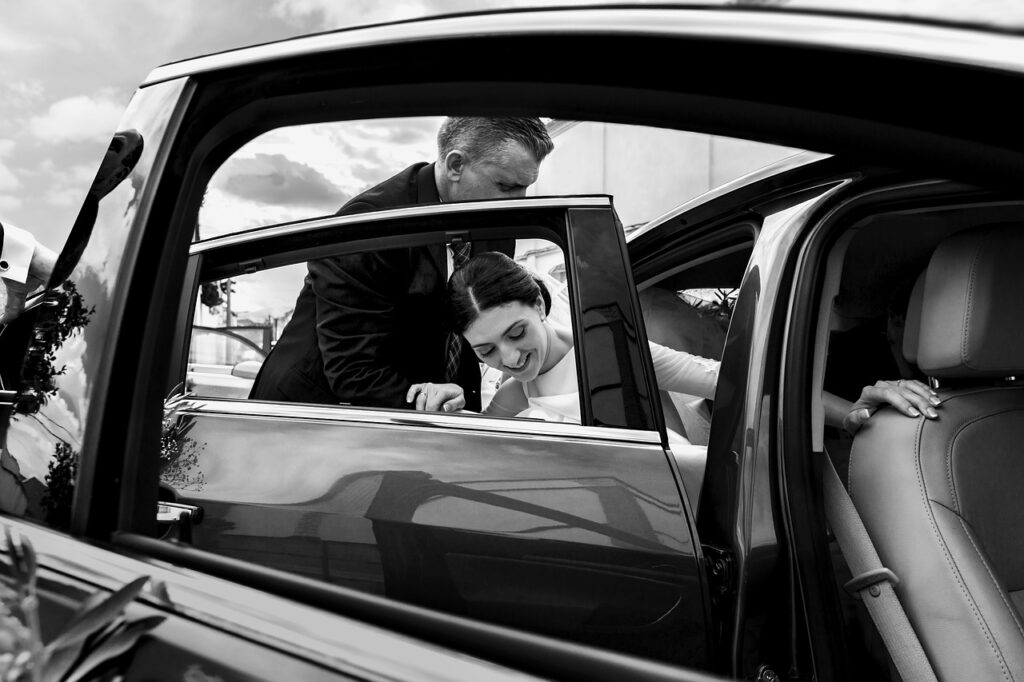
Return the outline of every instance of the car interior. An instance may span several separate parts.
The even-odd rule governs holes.
[[[834,240],[824,277],[815,353],[816,380],[827,390],[853,402],[863,386],[882,380],[917,380],[929,383],[942,399],[938,419],[910,419],[883,407],[853,436],[814,420],[814,451],[825,450],[846,485],[885,567],[897,575],[896,592],[933,667],[945,679],[967,679],[986,669],[994,676],[1022,666],[1020,602],[1021,558],[1016,530],[1024,517],[1018,492],[1024,476],[1016,454],[1021,436],[1022,393],[1018,381],[1022,328],[1017,309],[1024,286],[1020,264],[1024,249],[1020,227],[1024,206],[1008,202],[974,203],[932,203],[876,212],[856,220]],[[834,539],[828,548],[835,571],[835,587],[845,618],[852,661],[871,679],[900,678],[862,602],[847,590],[852,576]]]
[[[743,224],[727,230],[709,243],[698,239],[696,243],[669,248],[666,257],[634,274],[649,342],[713,360],[721,360],[735,299],[757,234],[753,225]],[[667,429],[683,436],[695,447],[676,446],[671,448],[681,473],[691,506],[696,510],[699,504],[714,407],[714,400],[660,389],[659,396]],[[667,230],[673,226],[667,221],[654,229]]]

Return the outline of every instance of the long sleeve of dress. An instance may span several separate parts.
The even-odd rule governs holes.
[[[719,361],[698,356],[650,342],[649,344],[659,389],[667,391],[687,394],[703,398],[713,399],[718,379],[720,365]]]
[[[720,362],[667,347],[653,342],[649,342],[656,376],[660,390],[703,398],[713,399],[718,378]],[[556,280],[545,274],[537,274],[548,289],[552,299],[552,305],[547,318],[552,325],[572,330],[571,305],[569,301],[567,285]]]

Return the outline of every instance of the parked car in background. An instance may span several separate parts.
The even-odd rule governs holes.
[[[144,149],[127,180],[100,202],[94,223],[73,232],[62,256],[64,274],[0,339],[3,357],[26,357],[21,367],[5,369],[5,489],[3,521],[38,549],[44,634],[66,623],[72,605],[145,574],[154,580],[127,614],[166,616],[120,664],[127,679],[180,679],[194,669],[219,678],[278,679],[898,679],[863,606],[843,590],[851,576],[826,521],[821,484],[825,458],[860,461],[849,435],[824,423],[823,390],[853,400],[862,386],[883,379],[927,378],[932,340],[956,339],[939,321],[968,330],[971,313],[995,323],[999,361],[980,375],[940,370],[945,425],[990,384],[1016,396],[1015,371],[1017,277],[1003,261],[1022,256],[1024,140],[1007,94],[1024,84],[1024,36],[974,27],[755,8],[606,7],[467,14],[319,34],[161,66],[140,85],[119,126],[139,133]],[[206,329],[196,323],[203,285],[252,281],[269,291],[278,274],[313,257],[444,242],[453,237],[542,242],[562,255],[577,367],[582,424],[334,405],[249,401],[245,387],[265,348],[233,338],[237,352],[203,358]],[[333,121],[378,121],[450,113],[603,121],[732,136],[809,150],[687,202],[626,237],[612,197],[594,194],[416,206],[239,228],[195,241],[197,218],[213,173],[243,144],[268,131]],[[969,477],[973,453],[1019,428],[1015,416],[991,429],[981,425],[949,460],[954,502],[902,471],[853,491],[884,561],[905,578],[896,589],[939,679],[980,679],[998,667],[1014,672],[1024,641],[1008,624],[1018,620],[1014,494],[1020,468],[1000,459],[998,496]],[[648,340],[722,361],[713,401],[660,390]],[[922,570],[899,546],[901,513],[875,494],[924,500],[936,526],[910,535],[930,539],[930,565],[963,569],[958,589]],[[998,278],[981,303],[951,304],[972,267],[956,258],[982,252]],[[41,494],[19,479],[17,461],[54,461]],[[911,294],[922,272],[929,273],[922,304]],[[965,536],[976,542],[981,559],[968,566]],[[879,429],[903,423],[879,413]],[[945,519],[929,498],[960,515]]]
[[[214,328],[195,325],[192,330],[185,387],[186,391],[213,397],[246,398],[266,356],[266,351],[248,338],[229,328]]]

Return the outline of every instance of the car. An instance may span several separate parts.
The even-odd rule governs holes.
[[[318,34],[160,66],[140,85],[119,126],[141,149],[124,180],[75,224],[48,290],[2,337],[6,436],[3,523],[37,548],[43,637],[67,625],[74,607],[144,575],[151,585],[126,606],[131,618],[163,616],[118,664],[128,679],[178,679],[188,674],[259,679],[896,679],[927,670],[940,679],[983,679],[1024,670],[1017,568],[1019,410],[1013,402],[979,416],[965,407],[992,391],[1017,401],[1018,276],[1024,208],[1024,139],[1009,95],[1024,82],[1024,36],[984,27],[770,8],[612,7],[471,13]],[[304,262],[315,257],[443,242],[452,239],[514,238],[521,258],[551,253],[550,276],[564,285],[578,368],[581,424],[379,408],[248,400],[246,390],[257,367],[218,358],[238,381],[227,394],[189,363],[199,329],[228,329],[198,322],[205,288],[297,291]],[[417,205],[342,217],[326,212],[210,231],[202,218],[217,171],[259,135],[303,126],[434,117],[447,113],[542,116],[545,120],[717,135],[804,150],[696,197],[625,233],[626,197],[597,191],[464,203]],[[876,380],[928,380],[944,400],[938,420],[910,419],[882,410],[854,437],[826,422],[826,392],[850,401]],[[660,390],[650,341],[721,361],[714,399]],[[826,482],[830,460],[843,475],[883,566],[864,569]],[[920,641],[922,656],[911,664],[872,623],[875,594],[898,595],[910,640]],[[652,185],[667,169],[649,146],[635,149]],[[19,474],[47,462],[44,491]],[[960,439],[933,431],[960,423],[981,425]]]
[[[246,398],[267,354],[267,350],[232,328],[220,328],[195,325],[192,330],[185,387],[187,391],[202,395],[238,398]]]

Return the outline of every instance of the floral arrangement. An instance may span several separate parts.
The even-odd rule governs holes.
[[[36,557],[30,541],[5,527],[6,548],[11,568],[12,587],[0,582],[0,682],[77,682],[88,679],[117,680],[122,678],[114,662],[132,650],[141,636],[164,620],[162,615],[128,621],[123,612],[125,607],[134,600],[148,581],[148,577],[140,577],[110,595],[96,594],[84,601],[59,634],[51,642],[43,643],[39,620],[39,603],[36,591]]]

